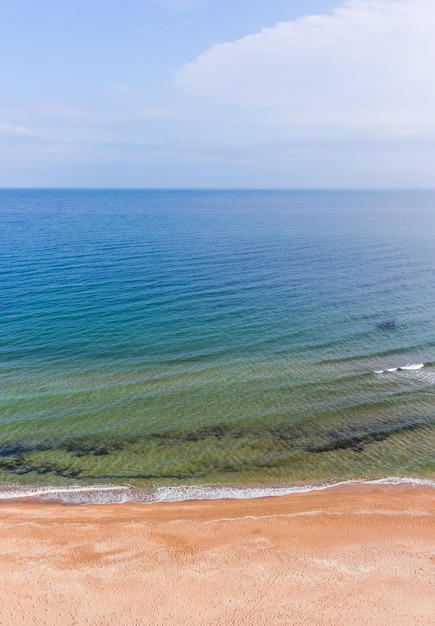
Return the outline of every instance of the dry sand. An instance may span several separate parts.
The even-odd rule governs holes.
[[[435,489],[419,487],[366,487],[337,489],[273,498],[143,505],[134,504],[78,506],[12,503],[0,505],[0,625],[11,625],[155,625],[218,626],[283,625],[435,625]]]

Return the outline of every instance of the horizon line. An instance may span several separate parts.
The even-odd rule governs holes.
[[[435,187],[384,187],[380,186],[368,187],[217,187],[169,186],[165,187],[115,186],[0,186],[0,191],[201,191],[226,192],[247,191],[270,192],[276,191],[281,192],[325,192],[329,191],[334,192],[351,192],[355,191],[364,192],[382,191],[395,192],[435,191]]]

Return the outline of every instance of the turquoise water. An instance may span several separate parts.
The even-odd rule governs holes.
[[[263,483],[289,484],[393,476],[435,477],[435,192],[128,191],[2,190],[0,194],[0,483],[4,485],[121,485],[146,486]]]

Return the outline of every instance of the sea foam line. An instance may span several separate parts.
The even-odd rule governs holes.
[[[415,487],[421,486],[435,489],[435,480],[413,478],[390,477],[382,479],[362,481],[355,480],[317,485],[278,487],[257,486],[252,487],[210,486],[170,486],[147,489],[133,488],[126,486],[114,486],[64,487],[18,488],[6,487],[0,489],[0,503],[20,499],[30,499],[42,502],[57,501],[63,504],[87,505],[94,504],[120,504],[128,502],[142,504],[163,503],[227,499],[249,499],[269,497],[274,497],[325,490],[342,486],[375,485],[407,485]]]

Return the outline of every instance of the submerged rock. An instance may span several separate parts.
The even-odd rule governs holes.
[[[377,324],[377,328],[384,331],[395,330],[397,327],[395,320],[385,320]]]

